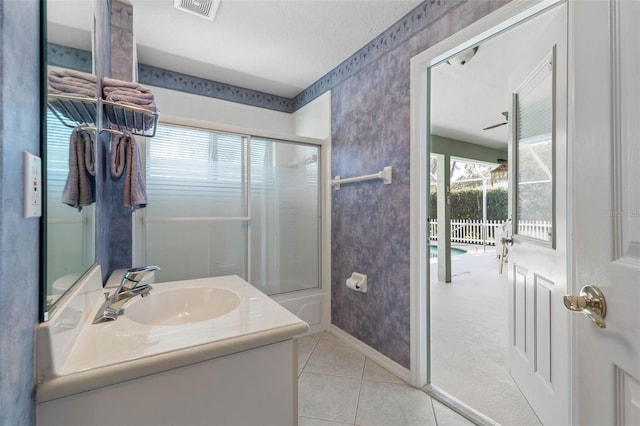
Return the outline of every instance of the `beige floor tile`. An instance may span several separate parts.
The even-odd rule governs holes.
[[[436,420],[438,426],[473,426],[474,424],[465,418],[461,416],[441,403],[433,399],[432,400],[433,406],[435,414]]]
[[[342,423],[323,420],[309,418],[303,417],[298,417],[298,426],[335,426],[352,425],[352,423]]]
[[[298,415],[304,417],[353,424],[355,418],[360,387],[360,380],[350,378],[313,374],[304,372],[299,378]]]
[[[402,380],[398,378],[390,372],[379,365],[367,357],[364,368],[363,379],[368,380],[388,382],[392,383],[405,384]]]
[[[336,336],[328,332],[322,333],[317,345],[319,347],[324,347],[328,346],[333,347],[351,347],[350,345],[342,340]]]
[[[392,426],[415,425],[435,426],[437,421],[437,426],[471,426],[470,422],[437,401],[432,402],[430,397],[423,392],[407,385],[394,375],[326,331],[298,339],[299,373],[298,421],[300,426],[342,426],[347,425],[374,426]]]
[[[321,337],[323,333],[313,333],[315,334],[310,334],[299,338],[297,339],[299,346],[309,346],[313,348],[317,343]]]
[[[356,425],[367,426],[405,426],[410,425],[435,426],[436,423],[429,395],[408,385],[363,380],[357,412]]]
[[[300,375],[304,368],[311,354],[315,348],[322,334],[323,333],[315,333],[297,339],[298,347],[298,375]]]
[[[363,372],[366,357],[354,349],[345,347],[341,347],[317,346],[309,358],[303,371],[305,372],[350,377],[361,379]]]

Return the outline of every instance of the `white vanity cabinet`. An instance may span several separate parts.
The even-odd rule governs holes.
[[[159,305],[161,309],[144,309],[147,315],[142,323],[125,309],[115,321],[92,325],[92,319],[103,301],[100,268],[96,267],[52,316],[50,320],[39,325],[36,331],[36,353],[38,384],[36,389],[37,421],[38,426],[197,426],[202,426],[297,425],[297,343],[294,337],[308,332],[307,324],[237,276],[216,277],[154,284],[150,296],[132,303]],[[216,308],[216,298],[205,300],[207,312],[219,312],[211,317],[191,322],[186,320],[162,322],[162,315],[170,309],[177,309],[174,295],[199,294],[203,287],[215,295],[233,293],[239,302],[232,310]],[[202,313],[202,306],[185,308]]]
[[[165,425],[186,426],[233,426],[267,425],[282,426],[297,424],[297,374],[296,343],[293,339],[193,364],[41,403],[37,405],[38,426],[161,426]]]

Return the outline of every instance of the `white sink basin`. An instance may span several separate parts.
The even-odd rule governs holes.
[[[219,288],[203,287],[187,287],[161,291],[153,291],[146,297],[135,300],[124,306],[124,314],[129,320],[146,325],[180,325],[201,322],[225,315],[238,307],[241,299],[233,292]]]

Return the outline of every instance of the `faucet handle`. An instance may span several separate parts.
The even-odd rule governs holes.
[[[130,281],[134,281],[138,282],[142,279],[138,279],[139,276],[144,277],[148,273],[157,270],[161,269],[157,266],[151,265],[149,266],[145,266],[132,268],[128,269],[125,274],[125,278]]]
[[[122,283],[122,288],[129,290],[136,287],[146,276],[150,272],[161,269],[157,266],[149,265],[151,266],[145,266],[132,268],[128,269],[123,278]]]
[[[157,266],[153,265],[147,265],[149,266],[144,266],[131,268],[127,269],[127,274],[132,273],[141,273],[153,271],[161,269]]]

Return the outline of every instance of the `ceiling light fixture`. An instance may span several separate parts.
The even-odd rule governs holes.
[[[474,47],[466,50],[450,58],[446,62],[447,64],[455,66],[460,66],[464,65],[470,61],[474,57],[478,50],[479,46]]]
[[[174,0],[174,7],[179,10],[195,15],[208,20],[213,21],[221,0]]]

